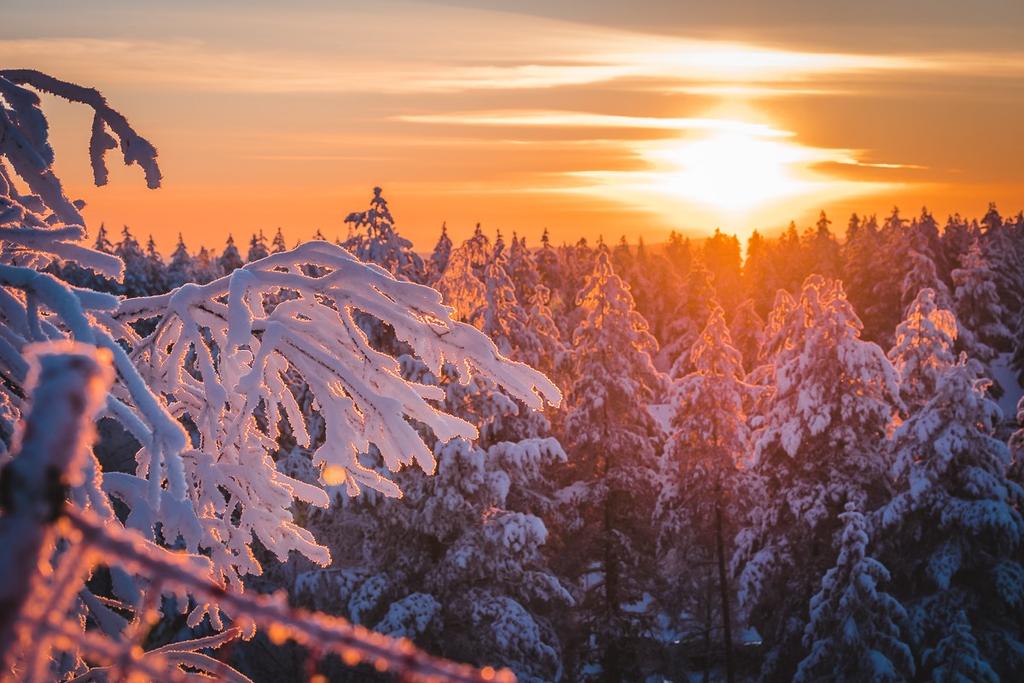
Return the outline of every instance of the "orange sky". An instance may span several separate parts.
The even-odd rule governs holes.
[[[169,252],[179,230],[193,248],[282,226],[290,239],[344,235],[343,216],[366,205],[374,185],[383,185],[402,232],[428,250],[444,220],[455,237],[467,236],[475,222],[536,240],[547,225],[557,240],[595,237],[661,240],[672,227],[700,235],[720,227],[740,234],[781,227],[791,218],[806,225],[822,207],[841,225],[852,210],[887,213],[895,203],[914,214],[925,203],[940,217],[953,210],[976,216],[994,199],[1006,214],[1024,207],[1024,141],[1018,120],[1024,99],[1023,3],[993,0],[970,3],[866,0],[857,3],[781,2],[770,12],[753,0],[724,0],[701,7],[679,3],[579,3],[501,3],[242,3],[69,2],[7,0],[0,32],[0,64],[33,68],[98,88],[158,147],[166,184],[159,191],[146,190],[138,168],[114,170],[107,188],[91,188],[87,159],[88,111],[47,99],[61,174],[71,194],[86,199],[89,225],[127,223]]]

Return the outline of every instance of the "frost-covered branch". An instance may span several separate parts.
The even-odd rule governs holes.
[[[132,531],[107,527],[99,517],[85,511],[71,510],[68,515],[71,526],[81,535],[80,542],[101,552],[104,557],[115,557],[133,571],[159,580],[163,585],[185,591],[199,599],[220,603],[237,621],[260,624],[267,632],[272,642],[280,644],[290,639],[319,652],[337,654],[350,666],[366,662],[380,671],[390,671],[408,681],[448,681],[453,682],[514,681],[511,672],[480,669],[430,656],[418,649],[408,640],[387,637],[341,619],[289,607],[282,596],[264,596],[230,592],[208,577],[197,575],[186,556],[159,549]],[[168,652],[178,652],[173,648],[163,648]]]
[[[104,156],[108,150],[119,147],[126,165],[138,164],[143,168],[148,186],[153,189],[160,187],[161,173],[156,160],[157,152],[153,145],[134,130],[123,115],[109,106],[105,98],[97,90],[66,82],[35,70],[23,69],[0,70],[0,106],[0,125],[0,153],[10,164],[13,170],[63,223],[80,225],[85,224],[76,205],[65,196],[60,182],[52,168],[54,154],[48,138],[48,124],[40,106],[40,99],[33,90],[57,96],[74,103],[84,104],[95,110],[89,149],[95,184],[104,186],[109,178]]]
[[[19,617],[27,602],[40,598],[40,583],[46,581],[39,567],[47,564],[54,545],[53,521],[59,516],[64,505],[66,486],[79,484],[85,459],[93,457],[89,451],[93,431],[92,422],[102,403],[111,379],[109,355],[79,344],[55,342],[38,344],[25,350],[29,365],[29,384],[32,388],[30,409],[15,438],[13,457],[0,472],[0,501],[4,510],[0,522],[0,544],[5,550],[0,556],[0,665],[9,670],[13,655],[30,646],[29,632],[19,628]]]

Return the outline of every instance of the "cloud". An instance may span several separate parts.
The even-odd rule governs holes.
[[[612,115],[583,112],[534,110],[508,110],[504,111],[460,112],[438,114],[398,115],[395,119],[407,122],[472,126],[532,127],[627,129],[639,129],[677,131],[718,131],[737,132],[768,137],[791,137],[794,133],[763,124],[729,119],[693,117],[659,117]]]
[[[439,18],[422,6],[412,6],[389,22],[386,41],[375,32],[342,31],[329,40],[313,31],[308,45],[277,42],[272,34],[241,41],[236,35],[221,40],[168,38],[46,37],[0,40],[0,61],[10,66],[59,66],[58,71],[86,75],[102,74],[105,81],[208,91],[266,93],[425,93],[536,90],[605,84],[624,89],[651,89],[709,95],[754,97],[842,92],[827,83],[858,74],[880,79],[911,73],[972,74],[993,77],[1024,75],[1024,59],[1020,53],[924,53],[890,54],[814,51],[733,41],[686,38],[611,29],[498,12],[445,10]],[[364,24],[373,17],[341,9],[327,24]]]

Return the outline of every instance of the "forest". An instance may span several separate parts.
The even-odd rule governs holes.
[[[344,233],[287,244],[284,234],[234,228],[223,248],[191,247],[181,237],[167,258],[144,230],[89,228],[52,171],[53,154],[37,92],[49,92],[95,109],[90,154],[97,185],[106,182],[104,156],[115,149],[159,186],[156,151],[97,93],[33,71],[0,71],[0,529],[0,650],[3,680],[189,680],[208,677],[238,681],[489,680],[550,681],[1012,681],[1024,679],[1024,429],[1024,221],[1024,213],[938,219],[927,212],[854,215],[740,239],[717,230],[706,238],[673,232],[658,245],[615,238],[565,243],[547,230],[538,244],[482,226],[457,245],[442,225],[433,248],[406,240],[381,188],[373,188],[367,208],[342,212]]]

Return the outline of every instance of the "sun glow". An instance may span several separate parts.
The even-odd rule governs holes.
[[[574,183],[561,191],[575,192],[631,205],[659,215],[669,225],[714,225],[747,236],[754,228],[782,224],[801,211],[821,207],[823,202],[894,187],[889,183],[854,180],[835,174],[828,166],[877,166],[860,162],[856,150],[821,148],[802,144],[793,132],[766,123],[737,118],[706,117],[687,119],[689,126],[673,125],[670,129],[679,130],[682,137],[626,142],[632,156],[641,164],[637,170],[584,171],[568,174]]]
[[[651,150],[644,156],[665,169],[655,186],[668,194],[677,194],[691,201],[729,212],[747,212],[763,204],[799,194],[808,190],[809,180],[800,176],[798,165],[815,162],[816,153],[784,139],[769,138],[736,131],[713,133],[705,138],[672,143]]]

